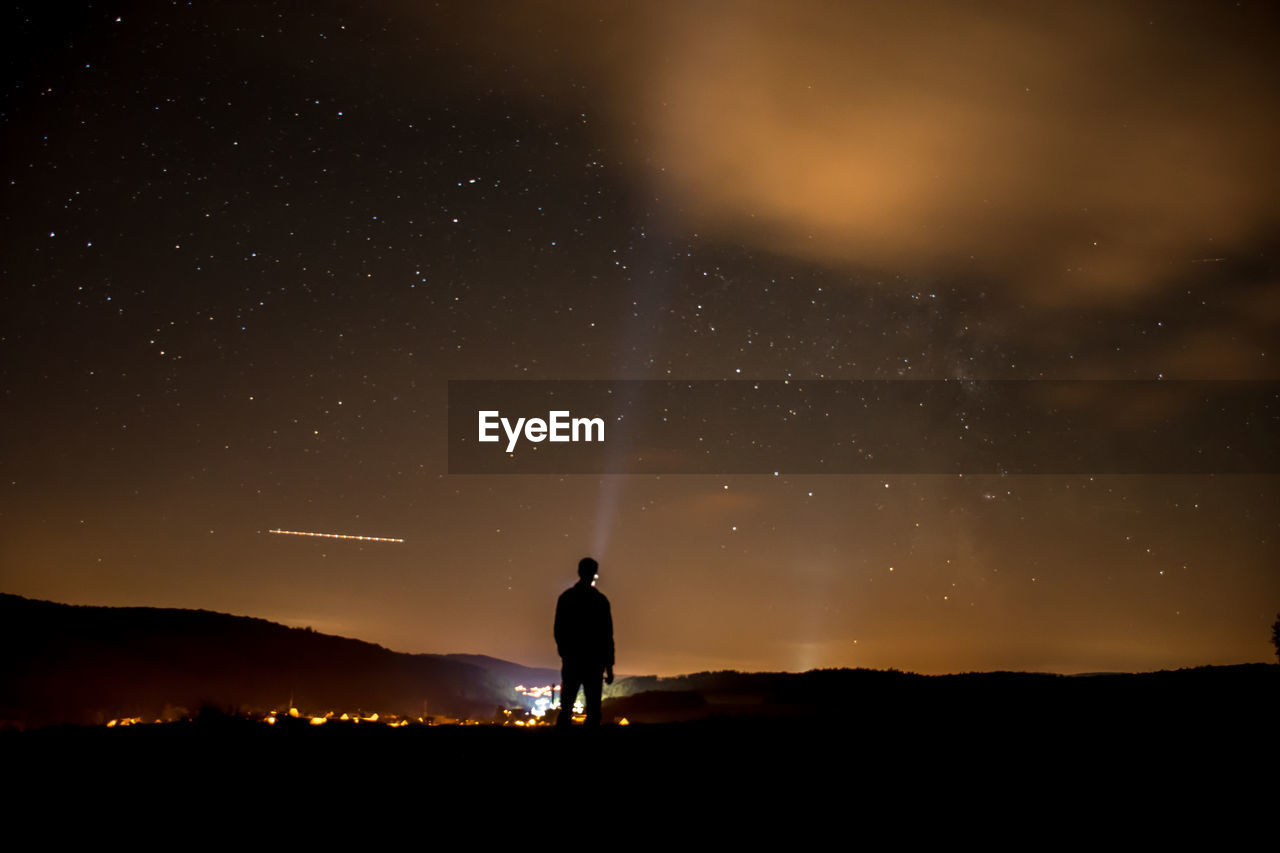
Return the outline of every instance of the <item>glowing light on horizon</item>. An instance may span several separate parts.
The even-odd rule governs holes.
[[[402,543],[406,540],[402,538],[381,537],[345,534],[286,530],[280,529],[271,529],[267,532],[274,534],[350,540],[397,543]]]
[[[533,728],[547,725],[546,720],[521,709],[502,709],[503,718],[470,719],[443,717],[430,718],[420,717],[413,719],[392,714],[354,712],[353,713],[330,710],[322,714],[301,711],[296,707],[289,707],[286,713],[275,709],[249,719],[259,719],[263,724],[273,727],[291,719],[298,723],[313,727],[323,726],[330,722],[341,722],[350,726],[398,728],[404,728],[413,725],[500,725]],[[125,727],[135,725],[163,725],[177,721],[157,718],[148,723],[141,717],[113,718],[102,724],[107,728]],[[581,722],[585,718],[580,709],[573,718]],[[537,691],[550,691],[551,687],[533,688]],[[189,716],[183,719],[191,720]]]

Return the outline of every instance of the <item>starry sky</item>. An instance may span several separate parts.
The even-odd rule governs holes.
[[[207,608],[371,640],[401,651],[486,653],[532,665],[558,665],[550,630],[555,600],[586,553],[601,560],[599,588],[612,598],[620,672],[890,667],[933,673],[1001,668],[1085,673],[1266,660],[1280,596],[1275,475],[874,476],[467,476],[447,472],[447,382],[452,379],[1280,379],[1278,11],[1269,3],[455,3],[19,3],[5,11],[0,368],[0,590],[69,603]],[[270,535],[271,528],[404,538],[400,544]]]

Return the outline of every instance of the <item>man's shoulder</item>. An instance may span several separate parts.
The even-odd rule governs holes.
[[[608,599],[602,592],[593,586],[584,586],[576,584],[561,592],[558,601],[564,601],[577,600],[608,604]]]

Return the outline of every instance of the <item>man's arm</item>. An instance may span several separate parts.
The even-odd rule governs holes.
[[[554,626],[553,632],[557,648],[557,652],[559,656],[564,657],[562,646],[564,635],[564,617],[563,613],[564,603],[563,593],[558,599],[556,608]]]
[[[613,636],[613,629],[611,613],[611,609],[606,597],[604,604],[604,620],[607,639],[607,652],[606,675],[605,680],[607,684],[612,684],[613,680],[613,667],[615,660],[615,648]]]

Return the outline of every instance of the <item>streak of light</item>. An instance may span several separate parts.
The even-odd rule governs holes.
[[[295,531],[279,529],[271,529],[267,532],[272,534],[302,536],[338,539],[396,543],[402,543],[406,540],[400,538],[394,538],[332,533],[299,531]]]

